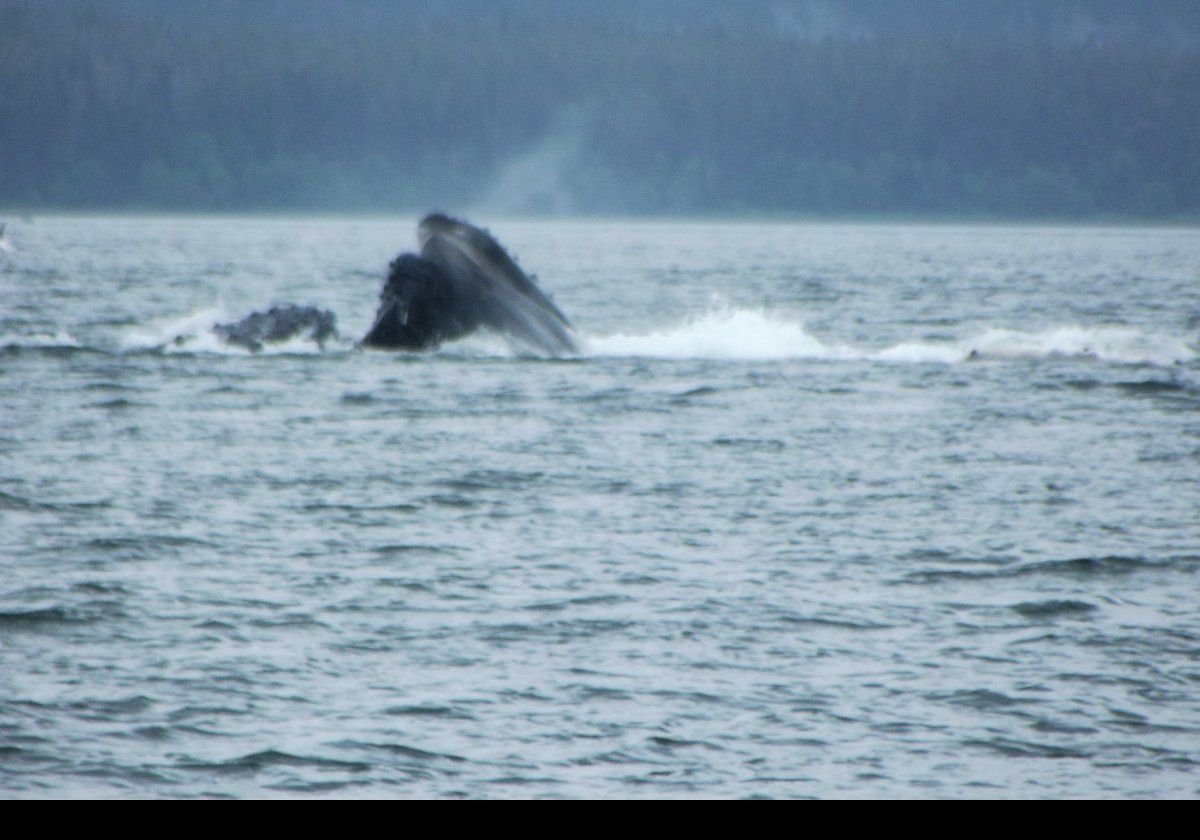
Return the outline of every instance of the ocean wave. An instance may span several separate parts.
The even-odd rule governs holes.
[[[986,325],[961,338],[904,340],[880,349],[826,340],[810,332],[802,321],[763,310],[717,306],[710,310],[671,325],[638,333],[629,332],[581,336],[582,358],[638,358],[672,360],[698,359],[740,361],[811,360],[950,365],[978,361],[1058,359],[1164,366],[1190,363],[1200,358],[1196,345],[1176,335],[1112,326],[1058,325],[1039,330],[1022,330]],[[270,343],[257,352],[228,343],[212,330],[217,324],[235,320],[223,307],[217,306],[127,329],[118,337],[118,349],[125,352],[159,352],[168,354],[271,355],[318,354],[324,349],[308,336]],[[519,358],[528,355],[501,336],[483,331],[443,345],[439,354],[460,358]],[[0,334],[0,349],[79,349],[84,346],[67,331],[53,333]],[[324,352],[345,352],[358,346],[351,338],[325,343]]]
[[[1121,363],[1167,365],[1192,361],[1198,354],[1183,340],[1175,336],[1142,332],[1133,328],[1115,327],[1060,326],[1042,331],[1030,332],[999,328],[989,329],[970,342],[969,356],[999,358],[1079,358]]]
[[[4,350],[37,349],[78,349],[82,347],[81,343],[69,333],[63,330],[59,330],[53,334],[47,333],[32,333],[28,334],[10,333],[0,333],[0,349]]]
[[[586,344],[590,355],[602,357],[638,357],[672,359],[781,360],[796,359],[870,361],[926,364],[931,363],[950,364],[989,359],[1078,359],[1130,364],[1173,365],[1196,360],[1198,352],[1180,337],[1121,327],[1066,325],[1031,332],[991,326],[967,338],[952,340],[924,340],[904,341],[882,349],[870,349],[825,341],[807,331],[803,324],[757,310],[725,309],[704,314],[675,326],[641,334],[622,333],[588,338]]]

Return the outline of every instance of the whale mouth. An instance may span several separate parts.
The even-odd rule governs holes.
[[[413,301],[402,294],[392,294],[381,305],[373,324],[362,340],[361,345],[377,347],[394,347],[414,350],[428,347],[433,348],[440,343],[421,321],[419,315],[413,311]]]
[[[407,302],[397,297],[393,297],[377,316],[374,325],[372,329],[386,322],[398,323],[401,326],[407,326],[409,319],[409,308]]]

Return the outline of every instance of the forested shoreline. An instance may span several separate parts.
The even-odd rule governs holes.
[[[450,1],[439,3],[344,2],[179,3],[168,0],[0,0],[0,207],[18,210],[389,211],[479,207],[495,212],[564,213],[889,215],[1193,220],[1200,217],[1200,49],[1197,16],[1180,3],[1158,2],[1124,14],[1112,3],[979,4],[976,13],[949,20],[942,0],[910,0],[903,18],[887,3],[749,3],[750,13],[730,13],[728,4],[665,2],[639,17],[636,4],[615,3],[603,13],[573,3]]]

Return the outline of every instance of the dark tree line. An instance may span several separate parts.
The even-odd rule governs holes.
[[[445,0],[439,3],[116,0],[0,0],[0,205],[12,208],[418,210],[508,199],[507,210],[583,212],[887,214],[1179,218],[1200,217],[1200,13],[1184,2],[1116,4],[1100,0],[946,2],[933,0],[729,4],[683,0],[592,5],[536,0]]]

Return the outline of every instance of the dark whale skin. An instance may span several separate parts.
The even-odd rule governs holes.
[[[522,347],[550,356],[573,355],[580,351],[570,322],[488,232],[442,214],[430,214],[419,224],[420,255],[403,254],[391,262],[374,323],[361,343],[366,347],[412,350],[434,349],[443,343],[485,328],[506,336]]]

